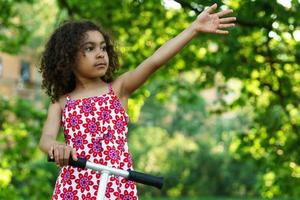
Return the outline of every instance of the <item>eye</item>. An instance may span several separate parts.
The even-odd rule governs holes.
[[[101,47],[102,52],[103,51],[107,51],[107,47],[106,46],[102,46],[104,47]]]
[[[92,51],[94,48],[95,47],[89,46],[87,47],[85,47],[84,50],[88,52]]]

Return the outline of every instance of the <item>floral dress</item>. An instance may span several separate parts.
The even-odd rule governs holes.
[[[127,140],[128,122],[128,116],[121,104],[120,100],[114,93],[110,83],[108,85],[108,93],[98,96],[91,97],[73,100],[67,95],[67,102],[62,112],[62,125],[64,129],[65,140],[66,144],[76,149],[77,155],[85,158],[92,162],[124,170],[132,169],[132,163],[131,156],[128,150]],[[61,168],[58,178],[57,178],[52,199],[75,200],[96,200],[101,174],[89,169],[84,170],[70,166],[65,166]],[[110,176],[106,190],[105,199],[132,200],[138,200],[137,192],[135,183],[119,176]]]

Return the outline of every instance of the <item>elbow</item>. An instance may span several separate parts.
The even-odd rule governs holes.
[[[152,67],[153,65],[154,71],[162,65],[162,62],[161,62],[159,57],[156,55],[154,55],[149,58],[149,63]]]

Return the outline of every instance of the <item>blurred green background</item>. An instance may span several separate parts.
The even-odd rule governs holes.
[[[300,199],[300,113],[299,109],[300,91],[300,0],[225,0],[221,1],[183,0],[113,0],[109,1],[99,0],[82,1],[78,0],[0,0],[0,51],[6,54],[18,56],[30,55],[34,58],[37,69],[40,54],[47,39],[57,25],[67,19],[89,19],[100,23],[114,36],[120,55],[121,66],[120,73],[133,69],[161,45],[187,27],[204,8],[216,2],[220,9],[230,8],[234,10],[233,16],[237,16],[237,26],[231,29],[228,36],[201,34],[188,45],[166,65],[154,74],[148,82],[133,95],[129,102],[130,125],[129,130],[129,143],[136,170],[164,176],[165,184],[162,191],[139,185],[140,199],[205,199],[209,200],[226,199]],[[37,78],[35,84],[29,79],[20,80],[21,87],[35,91],[33,99],[28,99],[18,93],[7,95],[1,92],[0,109],[0,199],[50,199],[58,170],[55,165],[47,163],[45,157],[37,146],[47,111],[49,101],[39,88],[41,79]],[[0,75],[0,84],[4,85],[3,79]],[[9,66],[2,65],[3,71]]]

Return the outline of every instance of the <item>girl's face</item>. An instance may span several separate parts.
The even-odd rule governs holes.
[[[104,76],[108,68],[109,64],[109,59],[108,54],[106,48],[106,44],[103,35],[98,31],[87,31],[85,34],[85,39],[84,37],[83,41],[80,46],[80,49],[77,55],[77,60],[76,65],[74,69],[74,73],[77,78],[84,78],[91,79],[98,78]]]

